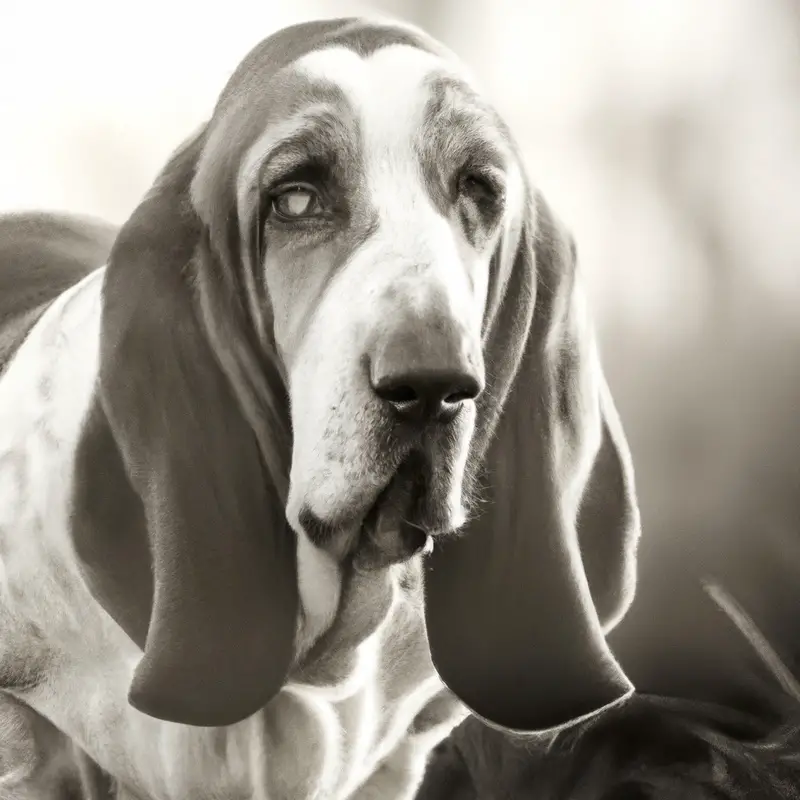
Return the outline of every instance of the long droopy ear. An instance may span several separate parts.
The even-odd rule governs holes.
[[[546,731],[580,720],[626,697],[633,689],[608,647],[603,632],[622,617],[633,597],[639,521],[629,450],[600,368],[578,281],[574,248],[542,199],[530,200],[523,222],[507,234],[496,259],[484,342],[489,383],[480,401],[471,463],[480,465],[476,478],[478,503],[474,517],[454,539],[437,542],[426,566],[426,620],[433,661],[442,679],[475,714],[490,724],[519,731]]]
[[[275,454],[265,453],[243,407],[253,403],[252,391],[244,400],[229,367],[243,342],[255,338],[243,323],[235,292],[223,284],[239,267],[220,258],[234,237],[218,251],[191,203],[190,188],[203,141],[202,133],[175,155],[147,196],[122,229],[112,251],[105,278],[101,333],[99,403],[88,422],[82,459],[95,470],[77,490],[85,524],[75,527],[76,547],[93,594],[144,653],[136,669],[129,695],[130,703],[147,714],[172,721],[205,726],[232,724],[259,710],[283,685],[292,659],[298,607],[295,542],[284,516],[282,497],[267,467],[276,463]],[[263,400],[268,410],[277,407],[274,397]],[[225,314],[225,320],[209,320],[214,313]]]

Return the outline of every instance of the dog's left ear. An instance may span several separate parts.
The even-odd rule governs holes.
[[[523,221],[506,235],[494,263],[485,339],[488,388],[479,399],[478,420],[470,463],[482,465],[476,476],[478,500],[475,516],[455,538],[437,543],[426,567],[426,618],[432,657],[442,679],[474,713],[491,724],[520,731],[545,731],[576,721],[626,697],[633,689],[608,647],[603,634],[622,617],[633,597],[639,521],[630,454],[602,372],[577,275],[575,248],[542,199],[529,199]]]

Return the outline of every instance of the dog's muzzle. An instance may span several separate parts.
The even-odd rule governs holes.
[[[354,561],[356,569],[375,569],[405,560],[432,545],[431,534],[445,533],[447,494],[442,475],[448,473],[455,446],[453,424],[467,403],[474,402],[485,385],[481,348],[458,321],[435,310],[423,315],[409,310],[395,316],[395,322],[375,337],[365,357],[371,388],[391,419],[392,437],[400,448],[410,448],[408,453],[364,520]]]

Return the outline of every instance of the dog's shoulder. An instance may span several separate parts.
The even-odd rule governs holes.
[[[116,233],[114,227],[98,220],[62,214],[39,212],[19,212],[0,215],[0,374],[49,304],[61,293],[77,283],[91,271],[105,263]]]

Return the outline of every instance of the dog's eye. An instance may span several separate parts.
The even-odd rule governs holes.
[[[459,175],[458,184],[459,194],[467,196],[479,202],[490,203],[494,203],[498,201],[500,197],[500,190],[496,182],[489,176],[477,171],[466,170]]]
[[[272,197],[271,206],[272,212],[278,217],[285,220],[294,220],[311,218],[319,216],[323,210],[319,195],[312,187],[305,185],[293,185],[284,188]]]

